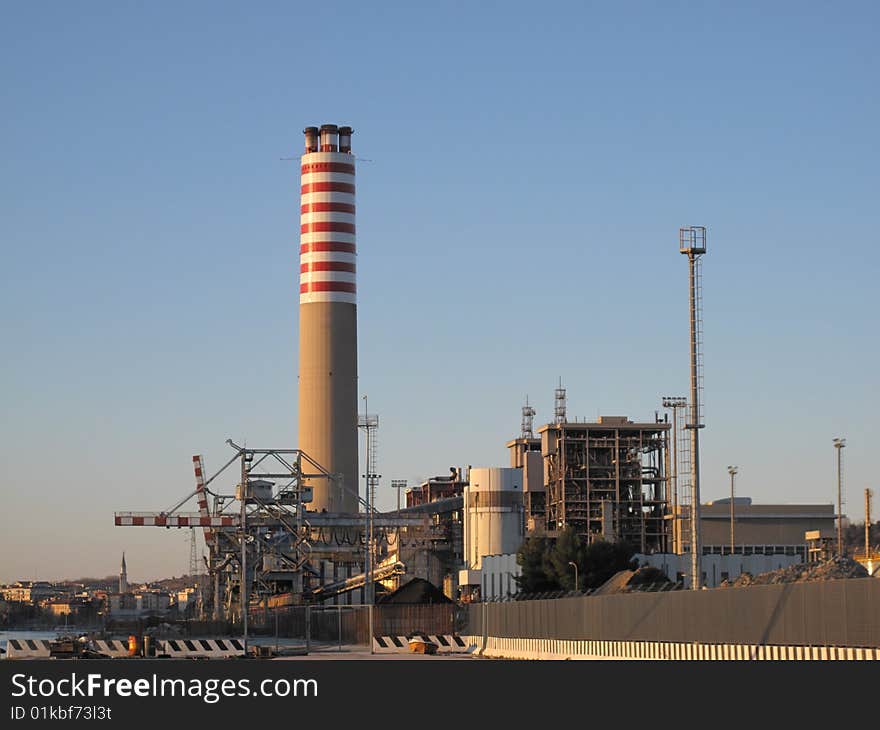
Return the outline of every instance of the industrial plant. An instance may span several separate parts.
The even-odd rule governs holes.
[[[562,381],[554,391],[552,420],[535,425],[536,409],[526,401],[519,430],[506,442],[509,464],[462,465],[417,484],[396,483],[398,508],[382,512],[375,508],[379,481],[376,440],[380,417],[359,406],[357,371],[356,163],[350,126],[306,126],[301,168],[299,287],[299,443],[284,448],[244,446],[229,440],[229,460],[211,472],[200,455],[193,456],[194,486],[175,505],[160,512],[116,512],[115,525],[190,528],[201,532],[206,546],[204,587],[200,605],[204,618],[240,623],[246,636],[252,616],[299,606],[370,606],[417,580],[427,582],[450,601],[469,603],[509,600],[519,594],[517,552],[529,536],[553,540],[567,530],[585,545],[603,542],[631,545],[639,562],[663,572],[672,589],[712,587],[747,573],[806,562],[818,545],[827,545],[841,516],[832,505],[775,506],[754,504],[742,496],[700,505],[699,439],[702,423],[702,259],[707,249],[707,228],[687,225],[679,231],[679,252],[687,256],[690,305],[690,392],[688,397],[665,397],[644,407],[654,415],[644,421],[623,415],[599,415],[594,422],[569,416]],[[365,444],[359,473],[359,432]]]

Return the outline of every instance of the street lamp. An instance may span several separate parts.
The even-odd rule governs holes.
[[[734,519],[734,484],[735,476],[738,472],[738,466],[728,466],[727,468],[730,475],[731,483],[730,508],[730,554],[733,555],[735,546]]]
[[[833,443],[837,453],[838,500],[837,509],[837,554],[839,557],[843,555],[842,530],[842,464],[841,460],[842,454],[842,449],[846,446],[846,442],[844,438],[834,438]]]
[[[576,592],[578,589],[578,568],[576,563],[572,561],[569,561],[568,564],[574,568],[575,581],[574,579],[575,587]]]

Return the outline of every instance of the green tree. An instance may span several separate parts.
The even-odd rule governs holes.
[[[591,590],[599,587],[621,570],[637,570],[638,564],[633,558],[635,551],[630,544],[598,540],[587,545],[570,526],[561,531],[555,540],[539,537],[528,537],[517,552],[517,562],[522,569],[522,575],[516,579],[520,590],[526,593],[559,590]],[[578,585],[575,587],[575,571],[571,563],[577,564]]]
[[[603,584],[618,572],[624,570],[635,570],[639,567],[637,561],[633,558],[635,551],[633,547],[627,543],[598,540],[585,548],[583,552],[582,585],[585,589],[595,589]]]
[[[522,569],[522,574],[516,578],[519,589],[526,593],[540,592],[561,589],[550,563],[551,541],[546,538],[533,536],[524,540],[517,553],[517,563]]]
[[[549,564],[556,582],[565,590],[580,590],[584,583],[585,554],[584,547],[580,538],[576,533],[573,528],[569,527],[560,532],[549,555]],[[571,563],[577,564],[578,586],[575,586],[575,571]]]

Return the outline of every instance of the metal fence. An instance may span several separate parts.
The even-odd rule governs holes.
[[[369,623],[369,607],[364,605],[341,605],[337,606],[289,606],[252,610],[249,616],[249,632],[255,636],[274,636],[299,639],[304,641],[343,644],[368,644],[370,640]],[[453,633],[455,624],[455,606],[451,604],[413,605],[380,605],[372,607],[373,636],[410,636],[414,634],[429,634],[440,635]]]
[[[695,591],[674,591],[497,603],[472,604],[468,607],[467,626],[463,633],[480,636],[577,640],[648,641],[871,647],[880,647],[880,579],[864,578],[820,582],[781,584]]]

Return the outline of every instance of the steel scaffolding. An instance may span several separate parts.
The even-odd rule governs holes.
[[[540,429],[547,476],[546,492],[547,528],[552,531],[571,527],[583,538],[590,541],[600,538],[625,542],[644,553],[668,550],[670,531],[667,516],[669,508],[665,451],[670,427],[668,423],[632,423],[624,418],[600,419],[599,423],[572,423],[548,424]]]

